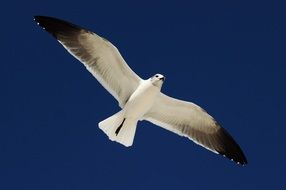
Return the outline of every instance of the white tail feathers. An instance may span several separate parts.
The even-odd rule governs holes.
[[[134,138],[136,130],[137,122],[137,120],[130,119],[128,118],[124,118],[124,114],[123,111],[121,111],[104,120],[99,123],[99,128],[108,136],[110,140],[115,141],[127,147],[132,145],[133,143]]]

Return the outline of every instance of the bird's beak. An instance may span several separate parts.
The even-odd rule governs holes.
[[[162,80],[164,82],[165,81],[165,77],[163,77],[159,79]]]

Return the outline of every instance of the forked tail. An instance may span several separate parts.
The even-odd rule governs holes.
[[[133,143],[134,138],[136,130],[137,122],[137,120],[135,120],[128,118],[124,118],[124,114],[123,111],[121,111],[104,120],[99,123],[99,128],[108,136],[110,140],[115,141],[122,144],[127,147],[132,145]]]

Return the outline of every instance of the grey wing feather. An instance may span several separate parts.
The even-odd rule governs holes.
[[[70,23],[55,18],[42,16],[35,16],[35,21],[48,32],[52,34],[73,56],[83,63],[92,74],[114,97],[119,103],[120,107],[123,107],[128,99],[138,86],[141,80],[139,76],[131,70],[124,60],[115,46],[105,39],[92,32]]]
[[[239,146],[229,134],[226,130],[221,127],[209,114],[200,107],[193,103],[180,100],[167,96],[162,93],[160,93],[154,105],[150,110],[145,116],[145,119],[155,124],[175,133],[189,138],[196,143],[215,153],[219,153],[240,164],[245,165],[247,162],[246,158],[243,153]]]

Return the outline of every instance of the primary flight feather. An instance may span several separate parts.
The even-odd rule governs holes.
[[[55,37],[68,51],[72,55],[85,65],[85,66],[107,91],[111,93],[118,102],[122,110],[99,123],[99,128],[103,130],[110,139],[126,146],[132,146],[138,121],[146,120],[175,133],[187,137],[196,143],[215,153],[223,155],[239,164],[243,165],[247,164],[247,160],[238,144],[234,140],[225,129],[224,129],[204,110],[195,104],[169,97],[161,92],[161,88],[165,78],[162,74],[157,74],[146,80],[141,79],[126,63],[115,46],[107,40],[88,30],[65,21],[55,18],[43,16],[35,16],[35,21],[44,29]]]

